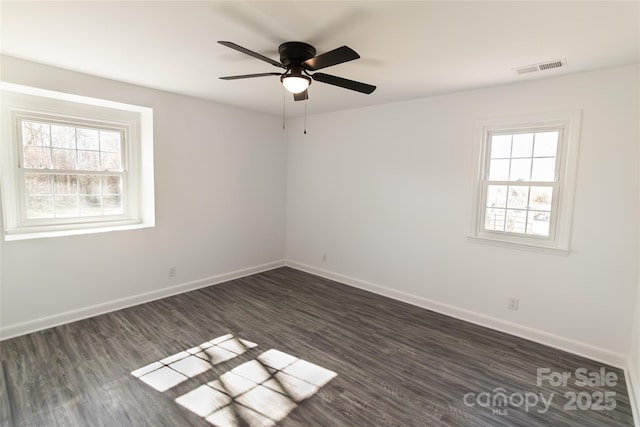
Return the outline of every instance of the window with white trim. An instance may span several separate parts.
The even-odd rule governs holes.
[[[127,160],[124,156],[128,133],[126,128],[116,125],[106,126],[84,121],[71,121],[38,115],[17,116],[16,122],[19,151],[19,165],[18,169],[22,211],[21,222],[40,220],[64,223],[82,220],[101,221],[124,217],[127,210]]]
[[[568,253],[573,193],[576,166],[580,113],[575,111],[531,116],[519,118],[485,121],[480,124],[478,157],[474,203],[474,214],[471,237],[485,242]]]
[[[9,91],[3,83],[2,100],[2,185],[3,215],[6,239],[42,237],[154,226],[151,122],[151,109],[41,90],[12,85]]]

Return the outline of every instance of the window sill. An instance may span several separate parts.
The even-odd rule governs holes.
[[[5,241],[14,241],[32,239],[70,236],[118,231],[134,230],[139,229],[154,227],[154,224],[136,222],[134,223],[120,224],[116,225],[100,226],[84,228],[48,230],[34,231],[13,230],[9,232],[6,232],[4,237]]]
[[[493,238],[470,235],[467,237],[468,241],[475,243],[484,244],[522,250],[555,255],[560,256],[568,256],[570,252],[569,249],[563,249],[552,247],[529,244],[530,243],[524,243],[502,240]]]

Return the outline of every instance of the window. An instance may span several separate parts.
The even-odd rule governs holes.
[[[23,219],[27,221],[37,219],[62,220],[66,222],[69,217],[76,221],[84,217],[96,221],[124,215],[126,202],[123,199],[123,188],[127,183],[126,161],[123,157],[123,146],[126,141],[125,128],[99,128],[86,123],[77,124],[66,122],[55,121],[41,117],[20,117],[16,119],[20,151],[19,182],[24,200],[22,204],[25,208]]]
[[[569,249],[569,236],[580,117],[579,111],[532,116],[516,119],[486,121],[480,124],[479,138],[481,142],[479,151],[474,203],[474,216],[471,237],[486,242],[567,253]]]
[[[153,226],[153,177],[151,139],[151,109],[74,96],[3,84],[2,99],[2,118],[5,129],[2,135],[2,187],[5,233],[6,240],[81,233]]]

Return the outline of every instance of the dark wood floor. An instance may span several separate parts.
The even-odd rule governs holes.
[[[211,426],[206,415],[218,401],[236,426],[270,425],[269,417],[280,426],[508,426],[629,426],[633,423],[623,371],[564,352],[467,323],[288,268],[283,268],[1,342],[0,421],[4,426]],[[267,393],[267,382],[238,397],[228,390],[216,391],[213,381],[241,370],[272,348],[337,374],[316,386],[295,379],[294,370],[266,362],[262,364],[274,381],[286,386],[288,378],[312,391],[303,396],[263,393],[262,405],[268,413],[252,412],[250,399],[259,389]],[[228,333],[257,344],[232,353],[226,360],[203,362],[204,370],[163,391],[156,390],[132,372]],[[550,372],[572,372],[583,367],[589,374],[604,369],[617,375],[617,386],[578,386],[573,374],[566,386],[536,385],[537,368],[549,368]],[[194,404],[205,405],[200,416],[175,401],[197,389],[209,396]],[[552,400],[548,412],[541,400],[534,406],[534,396]],[[614,410],[586,409],[599,402],[605,407],[616,405]],[[507,406],[494,399],[500,391],[508,398]],[[147,368],[172,369],[168,361]],[[520,397],[528,399],[533,404],[527,410]],[[579,400],[572,406],[570,393],[575,393]],[[610,393],[607,403],[602,398],[605,392]]]

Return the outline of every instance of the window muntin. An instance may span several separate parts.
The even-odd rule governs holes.
[[[122,216],[125,212],[124,200],[126,184],[125,157],[126,129],[114,127],[97,127],[91,123],[78,123],[53,120],[42,117],[18,117],[16,121],[21,166],[19,169],[21,192],[23,196],[22,217],[23,221],[36,220],[57,220],[61,222],[67,222],[73,219],[112,220],[114,216]]]
[[[487,132],[486,178],[483,185],[484,206],[482,222],[484,231],[549,238],[553,238],[555,216],[559,179],[558,161],[562,138],[562,128],[541,130],[523,130],[516,132]]]

